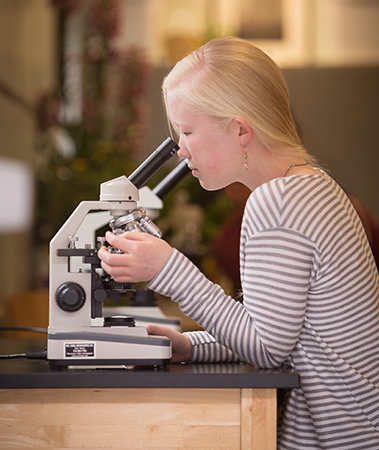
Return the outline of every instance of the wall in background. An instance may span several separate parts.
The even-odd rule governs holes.
[[[378,124],[379,112],[379,66],[373,67],[350,67],[285,69],[284,73],[290,92],[293,113],[297,121],[304,141],[309,151],[317,157],[320,163],[330,169],[332,176],[350,193],[355,195],[370,208],[379,220],[379,128]]]
[[[379,2],[374,0],[194,0],[190,2],[186,0],[124,0],[124,31],[120,39],[120,44],[127,43],[141,45],[147,48],[151,59],[157,65],[169,64],[178,52],[196,47],[204,40],[215,35],[240,34],[245,35],[244,24],[255,21],[258,15],[263,24],[255,34],[261,34],[262,38],[256,39],[251,31],[252,41],[265,51],[279,64],[283,67],[354,65],[368,65],[379,64]],[[282,20],[278,24],[278,14]],[[173,40],[177,46],[173,50]],[[250,20],[245,16],[250,14]]]

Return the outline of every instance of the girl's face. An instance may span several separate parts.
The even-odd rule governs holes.
[[[180,134],[178,155],[183,158],[187,158],[189,167],[192,171],[192,175],[197,178],[204,189],[209,190],[217,190],[225,187],[236,181],[240,181],[239,176],[244,167],[243,146],[241,146],[239,124],[235,121],[226,126],[222,126],[212,117],[195,113],[190,107],[181,101],[179,92],[169,91],[167,95],[167,103],[171,118],[179,130]]]

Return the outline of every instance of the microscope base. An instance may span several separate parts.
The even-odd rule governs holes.
[[[90,369],[99,369],[122,368],[126,366],[152,366],[159,369],[164,369],[171,363],[171,359],[165,360],[143,360],[137,359],[113,360],[109,359],[105,360],[100,360],[96,359],[91,361],[84,359],[82,360],[70,361],[68,365],[67,360],[49,360],[48,362],[52,370],[53,369],[63,369],[72,367],[73,369],[82,368],[87,370]]]
[[[79,327],[71,330],[49,329],[47,359],[51,367],[86,366],[127,366],[132,365],[155,366],[165,366],[171,363],[171,343],[168,338],[160,336],[147,336],[145,327],[113,327],[109,328],[101,327]]]

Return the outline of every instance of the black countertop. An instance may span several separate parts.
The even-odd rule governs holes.
[[[286,368],[272,370],[258,369],[248,364],[172,364],[163,369],[158,369],[147,367],[107,368],[78,368],[57,370],[51,368],[46,360],[19,358],[0,359],[0,389],[28,388],[294,388],[300,385],[299,375]],[[43,352],[47,343],[41,340],[22,341],[18,340],[0,339],[0,355],[31,352]]]

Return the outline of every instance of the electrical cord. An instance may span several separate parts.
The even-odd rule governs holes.
[[[46,328],[28,327],[0,327],[0,332],[5,331],[27,331],[40,333],[47,334],[47,330]]]
[[[30,353],[16,354],[4,355],[0,355],[0,359],[12,359],[21,358],[32,359],[43,360],[47,360],[47,352],[45,351],[43,352]]]
[[[25,353],[5,355],[0,355],[0,359],[9,359],[24,358],[28,359],[47,360],[47,351],[42,352],[30,353]],[[47,334],[47,329],[43,328],[29,327],[0,327],[0,331],[27,331],[39,333]]]

